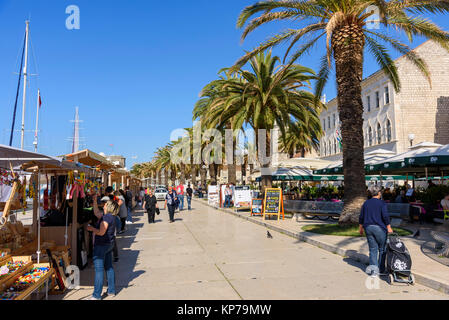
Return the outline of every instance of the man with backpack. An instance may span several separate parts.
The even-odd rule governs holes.
[[[385,274],[386,244],[387,246],[387,233],[393,233],[390,223],[390,220],[386,203],[381,199],[382,197],[381,189],[377,186],[372,186],[370,190],[372,198],[366,201],[362,207],[359,219],[359,231],[362,236],[365,230],[369,248],[369,273],[374,277]]]

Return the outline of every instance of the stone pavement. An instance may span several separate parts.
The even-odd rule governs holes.
[[[134,222],[123,235],[118,238],[120,261],[114,264],[115,268],[118,293],[115,298],[107,297],[105,299],[162,300],[166,299],[175,300],[183,299],[192,300],[285,299],[419,299],[448,299],[448,296],[418,284],[414,286],[398,285],[391,286],[382,280],[379,284],[379,289],[368,289],[365,283],[368,278],[364,272],[364,265],[353,260],[344,258],[288,236],[273,232],[273,239],[267,239],[267,229],[251,222],[240,219],[210,207],[201,201],[193,202],[194,210],[177,213],[175,223],[169,225],[167,211],[163,210],[157,218],[157,224],[148,225],[146,214],[139,210],[134,213]],[[89,297],[93,290],[93,270],[91,264],[81,275],[81,289],[69,291],[65,296],[52,296],[51,299],[79,300]]]
[[[278,221],[274,220],[269,220],[263,221],[261,216],[251,216],[249,212],[235,212],[234,210],[221,208],[217,210],[225,211],[239,217],[273,230],[277,231],[331,252],[354,260],[362,263],[368,266],[368,258],[369,254],[367,242],[365,238],[360,238],[336,236],[322,235],[303,231],[302,227],[309,224],[330,223],[318,220],[296,219],[287,219]],[[433,289],[449,294],[449,268],[443,264],[439,263],[425,255],[421,249],[421,245],[429,240],[429,227],[424,227],[416,225],[409,225],[405,228],[415,231],[414,228],[419,227],[422,235],[416,239],[411,236],[401,238],[406,245],[412,257],[412,271],[415,277],[416,282]]]

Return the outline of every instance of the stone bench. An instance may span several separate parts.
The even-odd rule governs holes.
[[[431,231],[431,236],[438,242],[442,243],[442,247],[440,251],[436,254],[446,257],[449,257],[449,235],[447,234],[442,233],[433,231]]]
[[[296,220],[299,221],[299,216],[312,217],[318,216],[319,217],[323,217],[327,219],[330,217],[339,217],[342,211],[343,207],[343,203],[341,202],[312,201],[297,200],[284,200],[284,208],[286,212],[292,213],[296,216]]]
[[[343,209],[343,202],[312,201],[296,200],[284,200],[284,208],[286,212],[292,213],[296,216],[296,220],[299,221],[299,215],[306,217],[325,217],[327,218],[332,217],[334,218],[339,217]],[[408,218],[409,216],[410,204],[398,203],[387,203],[387,207],[390,217],[392,217],[391,222],[392,226],[395,227],[399,226],[404,218]]]

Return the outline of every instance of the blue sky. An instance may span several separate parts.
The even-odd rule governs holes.
[[[263,27],[252,35],[241,45],[240,40],[241,31],[236,29],[236,21],[239,13],[246,5],[253,4],[254,0],[234,0],[220,1],[208,0],[170,1],[134,0],[130,1],[82,0],[0,0],[0,109],[0,144],[8,144],[14,100],[16,92],[19,55],[23,40],[26,19],[31,18],[31,38],[33,50],[30,54],[30,72],[40,76],[31,76],[26,114],[26,130],[34,130],[37,88],[41,89],[43,104],[40,115],[40,141],[39,152],[52,155],[66,154],[71,150],[68,139],[72,134],[72,122],[76,106],[80,106],[80,117],[83,121],[81,133],[86,147],[97,152],[122,154],[128,158],[128,164],[150,160],[155,149],[168,141],[172,130],[192,126],[191,111],[203,86],[215,78],[219,69],[231,66],[243,53],[288,25],[277,23]],[[67,15],[65,11],[68,5],[78,5],[81,16],[81,30],[67,30],[65,26]],[[298,62],[316,69],[318,65],[317,55],[322,48],[317,46],[316,53]],[[366,76],[378,69],[374,62],[367,55],[365,70]],[[335,97],[334,78],[325,90],[328,98]],[[449,29],[448,18],[440,17],[432,19],[445,29]],[[32,150],[33,132],[27,132],[25,140],[26,148]],[[21,115],[21,102],[20,98],[15,129],[20,129]],[[20,132],[15,132],[14,146],[20,146]],[[274,52],[281,55],[286,47],[281,47]],[[419,39],[412,46],[420,44],[423,40]]]

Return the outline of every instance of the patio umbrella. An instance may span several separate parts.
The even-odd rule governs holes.
[[[440,165],[449,166],[449,145],[447,145],[431,150],[426,150],[428,151],[415,155],[406,157],[405,160],[406,162],[415,166],[435,166]]]

